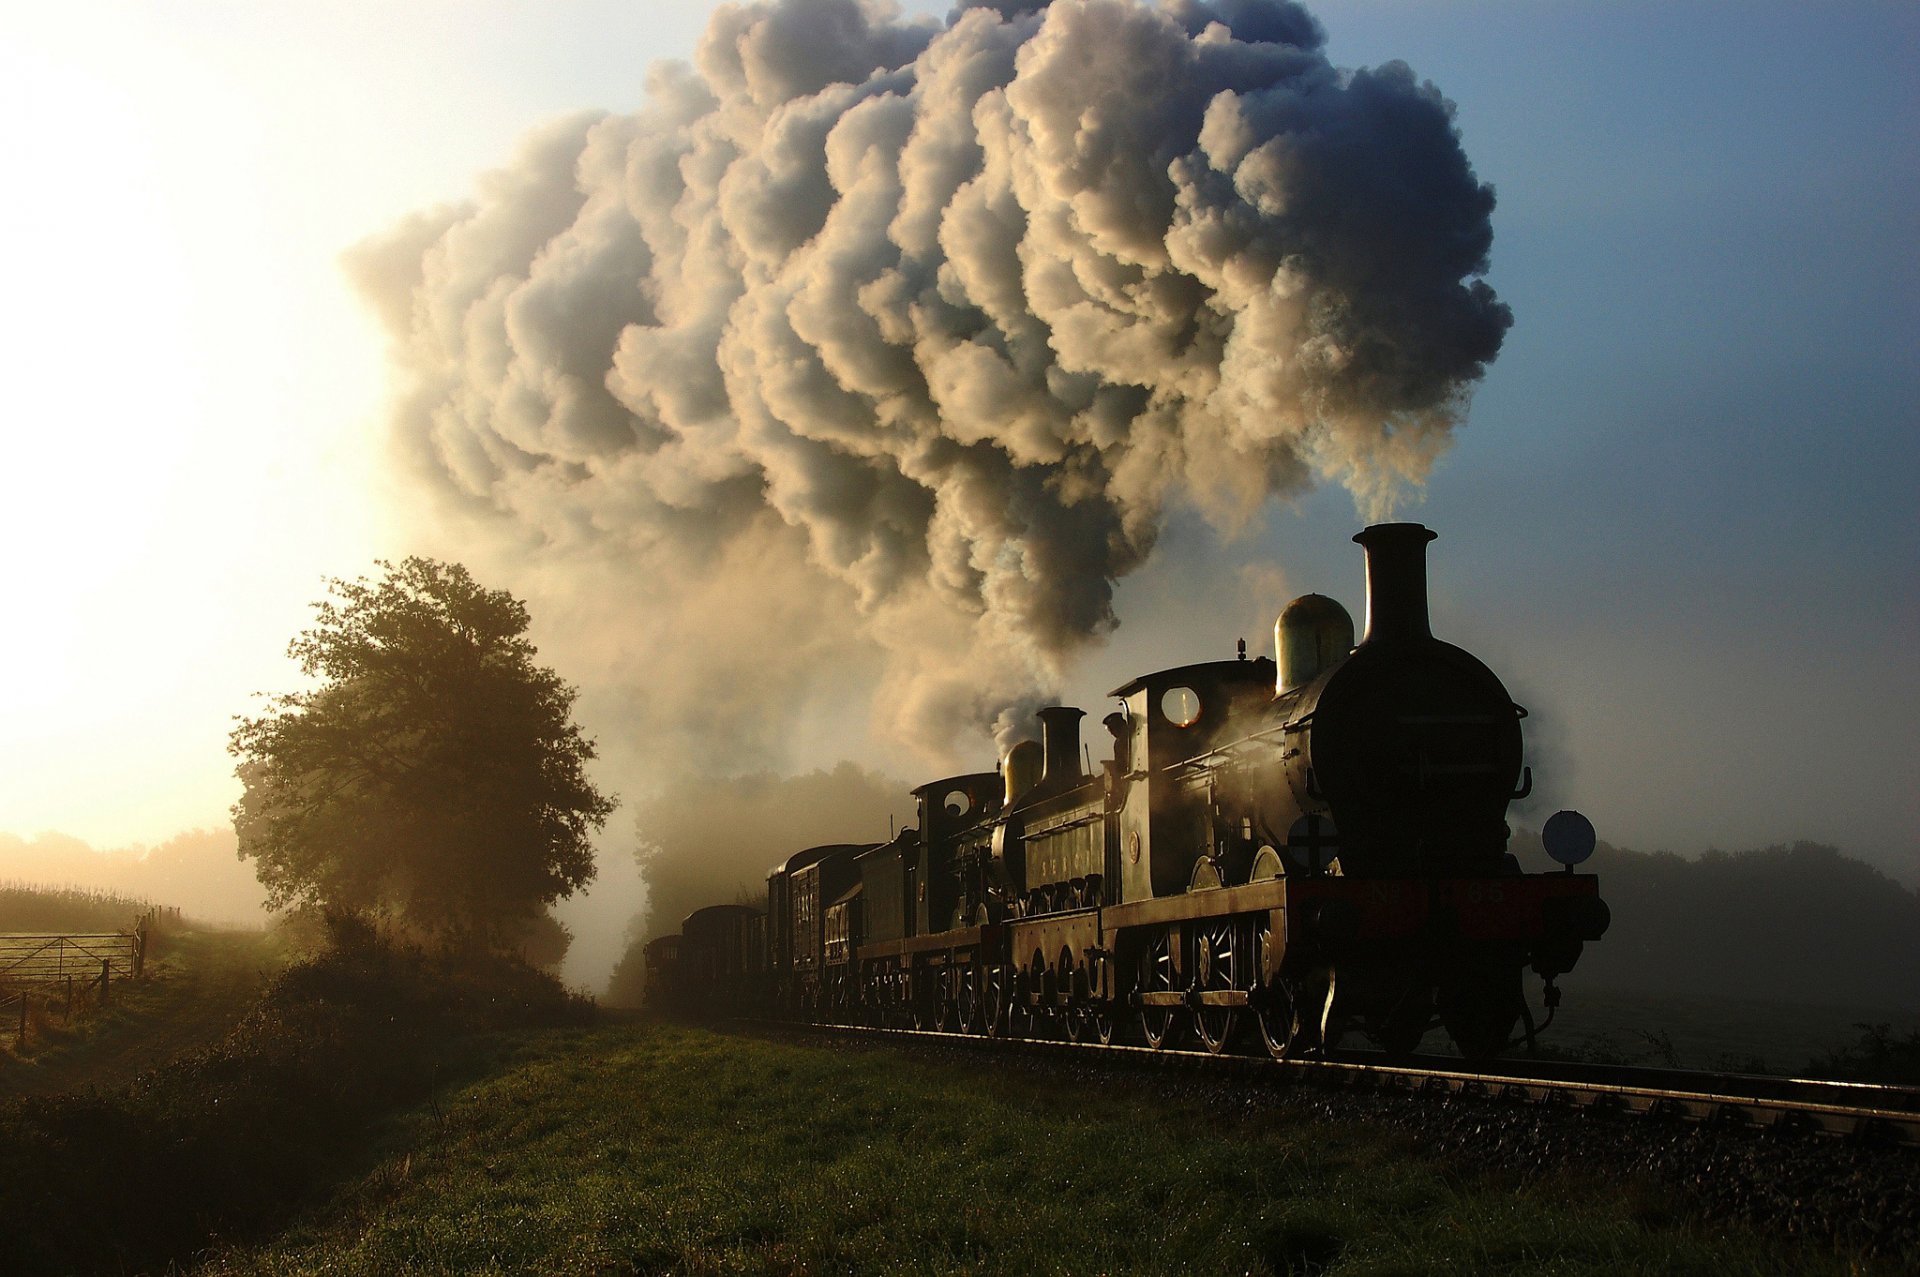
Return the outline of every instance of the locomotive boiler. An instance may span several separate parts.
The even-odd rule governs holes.
[[[1276,625],[1274,659],[1237,657],[1146,673],[1112,692],[1118,707],[1103,719],[1112,754],[1092,775],[1082,766],[1082,711],[1060,705],[1039,711],[1040,741],[1017,744],[994,771],[947,777],[916,789],[919,823],[883,843],[841,844],[802,851],[769,874],[766,960],[774,1003],[787,1014],[1010,1035],[1042,1034],[1111,1041],[1122,1034],[1161,1049],[1191,1038],[1215,1053],[1243,1044],[1281,1056],[1330,1048],[1352,1033],[1402,1055],[1438,1026],[1470,1059],[1494,1055],[1536,1029],[1522,986],[1528,969],[1545,980],[1545,1006],[1558,1005],[1557,981],[1609,922],[1591,874],[1523,872],[1508,851],[1507,805],[1528,791],[1519,708],[1483,662],[1429,632],[1425,554],[1434,534],[1417,524],[1383,524],[1357,534],[1366,562],[1366,630],[1356,645],[1351,617],[1332,599],[1310,594],[1289,604]]]

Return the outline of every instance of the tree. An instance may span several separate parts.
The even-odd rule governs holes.
[[[615,807],[584,775],[595,746],[570,719],[575,690],[533,660],[526,608],[508,593],[484,589],[459,565],[409,557],[397,566],[382,560],[383,580],[330,580],[313,625],[290,642],[289,653],[316,688],[269,698],[267,714],[238,718],[229,745],[246,790],[233,811],[241,858],[253,858],[273,908],[308,905],[387,913],[451,944],[502,946],[523,938],[544,906],[586,884],[594,874],[590,838]]]

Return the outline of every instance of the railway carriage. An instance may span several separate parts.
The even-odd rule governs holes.
[[[847,967],[853,909],[847,894],[858,882],[853,863],[855,857],[875,845],[867,843],[822,844],[797,853],[770,872],[768,882],[768,917],[769,981],[776,1006],[785,1013],[840,1018],[854,1005]]]
[[[681,988],[689,1007],[705,1014],[730,1015],[758,1009],[767,966],[766,935],[762,911],[750,905],[726,904],[699,909],[684,919],[673,964],[673,979]],[[697,1003],[691,998],[695,990],[699,993]]]
[[[681,990],[677,980],[677,958],[680,935],[674,934],[655,938],[647,942],[643,950],[645,978],[644,999],[649,1008],[678,1010]]]

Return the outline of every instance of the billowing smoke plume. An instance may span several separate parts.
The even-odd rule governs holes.
[[[937,746],[1043,697],[1078,648],[1113,627],[1112,585],[1145,559],[1170,502],[1192,502],[1228,528],[1270,499],[1331,477],[1371,509],[1425,474],[1511,320],[1484,282],[1493,198],[1464,158],[1445,99],[1400,64],[1344,73],[1328,64],[1316,20],[1289,0],[1069,0],[962,5],[944,26],[856,0],[777,0],[718,9],[692,65],[655,65],[638,114],[566,120],[530,139],[512,165],[485,178],[472,204],[421,215],[353,255],[354,270],[390,326],[408,383],[396,430],[414,469],[548,570],[574,568],[599,584],[577,619],[597,644],[675,689],[648,693],[656,720],[694,715],[736,751],[828,671],[870,660],[860,679],[896,734]]]

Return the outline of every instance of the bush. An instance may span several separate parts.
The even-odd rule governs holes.
[[[1862,1032],[1859,1040],[1852,1046],[1828,1052],[1826,1056],[1808,1063],[1809,1076],[1837,1080],[1892,1085],[1920,1086],[1920,1032],[1910,1032],[1903,1036],[1894,1035],[1888,1023],[1862,1023],[1855,1026]]]
[[[0,1107],[0,1198],[13,1207],[0,1215],[0,1250],[15,1274],[141,1270],[186,1258],[215,1235],[245,1237],[277,1223],[314,1182],[350,1132],[378,1113],[426,1096],[463,1039],[493,1029],[581,1024],[592,1016],[592,1004],[567,993],[551,978],[506,958],[442,956],[396,945],[356,918],[329,918],[326,951],[282,974],[247,1018],[221,1044],[162,1066],[120,1093],[21,1099]]]

